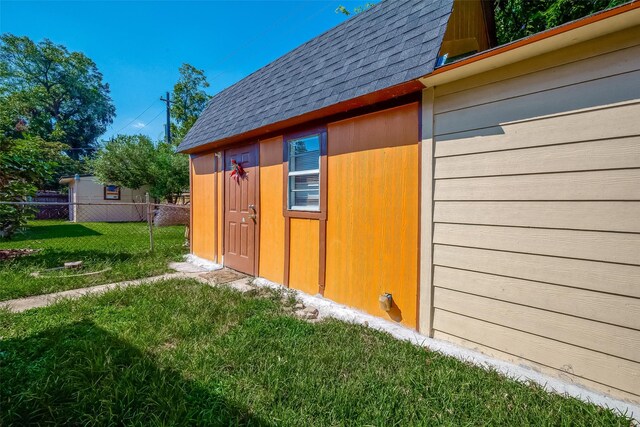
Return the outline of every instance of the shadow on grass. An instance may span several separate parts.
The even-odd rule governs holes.
[[[251,415],[248,410],[226,400],[223,396],[182,377],[179,372],[157,366],[152,355],[141,351],[89,321],[83,321],[61,328],[54,328],[28,338],[0,340],[0,377],[3,383],[0,389],[0,425],[29,425],[33,424],[80,425],[92,424],[105,425],[244,425],[267,426],[267,422]]]
[[[133,249],[129,251],[125,248],[118,250],[108,251],[86,250],[62,250],[47,248],[33,254],[4,261],[6,267],[17,270],[25,268],[28,269],[33,267],[48,268],[59,267],[65,262],[80,261],[94,263],[119,263],[148,258],[152,252]],[[0,267],[4,266],[1,263]]]
[[[59,223],[61,224],[43,225],[36,225],[32,224],[26,228],[24,232],[17,233],[10,239],[5,239],[1,242],[17,242],[33,240],[39,240],[76,237],[99,236],[103,234],[93,229],[80,224],[72,223]]]

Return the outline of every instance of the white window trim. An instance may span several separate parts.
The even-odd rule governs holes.
[[[312,212],[318,212],[319,210],[319,205],[317,209],[316,209],[309,206],[298,206],[294,205],[289,208],[289,210],[295,211]]]
[[[318,169],[313,169],[309,170],[295,171],[289,172],[289,176],[295,176],[314,175],[318,175],[320,174],[320,170]]]

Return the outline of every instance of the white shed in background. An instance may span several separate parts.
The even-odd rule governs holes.
[[[59,182],[69,185],[69,220],[73,222],[118,222],[141,221],[145,219],[145,208],[143,204],[147,188],[133,189],[111,185],[105,185],[100,182],[97,177],[89,175],[76,175],[72,177],[62,177]],[[124,204],[125,203],[139,203],[138,205]]]

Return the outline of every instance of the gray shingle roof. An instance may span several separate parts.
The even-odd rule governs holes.
[[[370,9],[361,13],[293,50],[212,97],[204,111],[179,146],[179,150],[185,150],[233,136],[418,78],[433,72],[454,0],[385,0]]]

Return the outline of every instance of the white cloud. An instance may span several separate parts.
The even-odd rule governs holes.
[[[133,128],[138,129],[144,128],[146,125],[146,124],[140,121],[137,121],[131,125]]]

